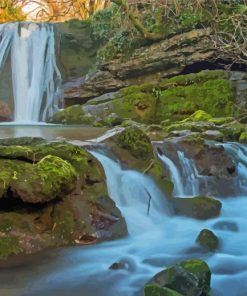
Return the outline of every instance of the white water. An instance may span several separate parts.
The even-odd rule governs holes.
[[[120,208],[123,215],[126,221],[130,235],[137,235],[154,228],[167,218],[169,211],[167,202],[164,195],[151,178],[132,170],[123,170],[119,164],[105,155],[97,152],[91,152],[101,163],[104,168],[106,176],[108,192],[109,196],[115,201],[117,207]]]
[[[235,197],[221,200],[223,205],[220,217],[205,221],[200,221],[185,217],[169,216],[169,211],[163,208],[160,192],[151,179],[136,172],[122,169],[117,162],[98,152],[92,152],[102,163],[106,173],[109,193],[125,216],[131,236],[117,241],[103,243],[98,245],[49,251],[29,257],[30,261],[18,267],[0,270],[0,294],[6,296],[59,296],[117,296],[141,296],[143,286],[153,275],[167,266],[185,258],[201,258],[207,261],[212,271],[212,287],[214,296],[246,296],[247,286],[247,225],[246,221],[247,205],[246,197]],[[219,249],[214,253],[204,253],[196,248],[195,239],[202,228],[212,229],[220,239]],[[125,269],[116,271],[109,270],[109,266],[115,261],[121,261],[127,264]],[[146,211],[147,200],[148,196],[146,190],[152,195],[152,201],[149,217]],[[242,161],[238,153],[239,163],[246,162],[247,157]],[[1,294],[2,290],[6,294]]]
[[[46,23],[11,23],[0,25],[0,67],[2,70],[9,55],[11,59],[12,82],[14,101],[14,121],[18,123],[30,123],[44,121],[56,111],[57,111],[61,97],[61,76],[56,63],[53,25]]]

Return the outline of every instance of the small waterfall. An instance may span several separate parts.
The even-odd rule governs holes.
[[[183,182],[182,178],[178,169],[172,160],[165,155],[163,154],[162,154],[158,156],[161,160],[169,170],[171,179],[174,185],[174,195],[177,196],[183,196],[184,194]]]
[[[31,123],[44,121],[57,110],[61,97],[61,75],[56,63],[54,33],[52,24],[44,23],[11,23],[0,25],[0,69],[4,67],[7,58],[10,56],[11,60],[12,79],[12,83],[14,99],[14,121],[20,123]]]
[[[109,196],[115,201],[116,205],[121,211],[126,221],[129,233],[133,235],[141,234],[153,228],[153,227],[166,219],[168,212],[168,206],[166,203],[165,197],[158,187],[152,179],[136,171],[128,170],[123,170],[119,164],[107,156],[98,152],[93,151],[89,152],[98,159],[102,165],[105,171]]]
[[[236,177],[237,182],[236,186],[240,187],[239,188],[238,193],[242,195],[245,195],[247,191],[247,146],[243,144],[235,143],[224,143],[224,148],[227,152],[233,159],[236,164],[237,168],[237,179]]]
[[[200,194],[199,189],[199,182],[201,179],[197,171],[194,161],[185,157],[185,156],[184,152],[178,150],[177,152],[181,168],[182,168],[183,184],[183,196],[197,196]]]

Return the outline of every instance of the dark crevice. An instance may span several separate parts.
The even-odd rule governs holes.
[[[221,59],[218,59],[214,61],[205,61],[197,62],[193,64],[187,66],[182,70],[180,74],[182,75],[194,73],[199,73],[200,71],[207,70],[222,70],[241,71],[247,71],[247,65],[238,63],[231,64],[233,63],[230,61],[225,60]]]
[[[0,156],[0,159],[7,160],[16,160],[26,162],[32,164],[36,164],[39,160],[37,161],[29,159],[25,157],[14,157],[16,158],[12,157],[6,157]]]
[[[30,213],[39,211],[49,206],[57,203],[62,200],[58,198],[52,200],[52,201],[44,203],[34,203],[36,204],[24,202],[17,196],[13,193],[10,187],[9,187],[3,198],[0,198],[0,213],[3,212],[23,212]]]

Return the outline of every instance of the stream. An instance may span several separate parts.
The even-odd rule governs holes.
[[[247,227],[246,218],[247,206],[245,194],[246,190],[245,184],[247,176],[247,148],[243,145],[232,143],[227,143],[224,148],[233,158],[237,166],[239,193],[235,196],[228,198],[219,198],[222,203],[222,212],[218,218],[202,221],[186,217],[171,215],[169,208],[162,193],[152,179],[136,171],[122,169],[118,162],[108,157],[107,153],[96,151],[91,152],[102,164],[106,174],[108,191],[110,196],[116,203],[125,218],[129,232],[129,236],[123,239],[94,245],[63,248],[52,250],[46,250],[37,254],[22,257],[17,260],[8,262],[0,268],[0,295],[7,296],[82,296],[142,296],[142,287],[153,275],[168,266],[180,260],[187,258],[200,258],[205,260],[209,265],[212,272],[212,290],[214,296],[246,296],[247,286],[247,249],[245,245],[247,241]],[[200,193],[197,185],[199,176],[188,174],[188,168],[193,164],[180,155],[182,170],[173,165],[169,165],[169,161],[164,158],[164,166],[168,165],[172,179],[175,185],[175,191],[181,196],[186,196],[192,192]],[[33,129],[39,132],[38,136],[45,136],[51,139],[56,137],[80,141],[89,139],[92,135],[92,130],[46,126],[37,126]],[[213,230],[220,240],[219,249],[214,253],[204,253],[196,246],[195,241],[198,234],[204,227]],[[14,135],[18,135],[19,126],[0,128],[0,138]],[[124,262],[125,269],[113,270],[108,269],[115,262]],[[21,127],[22,136],[32,136],[30,129]],[[183,179],[185,186],[178,188],[178,178]],[[150,211],[146,207],[150,199]],[[93,129],[96,137],[99,131]]]

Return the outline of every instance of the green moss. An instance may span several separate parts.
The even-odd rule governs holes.
[[[183,120],[194,122],[201,121],[205,121],[209,122],[213,117],[225,117],[229,118],[235,111],[234,103],[235,101],[235,89],[231,86],[225,71],[202,71],[200,73],[176,76],[172,78],[164,80],[155,84],[147,84],[131,86],[120,90],[115,95],[116,99],[113,101],[114,107],[114,112],[123,118],[127,118],[141,122],[148,123],[159,123],[163,121],[170,120],[172,124],[176,121]]]
[[[247,132],[242,132],[239,138],[239,142],[247,144]]]
[[[134,89],[133,88],[125,90],[123,97],[121,99],[117,99],[113,101],[114,105],[114,109],[115,111],[120,117],[125,118],[129,118],[142,122],[150,122],[154,121],[154,117],[155,115],[157,98],[153,96],[153,95],[149,93],[139,92],[130,92]]]
[[[4,237],[0,237],[0,260],[4,260],[8,258],[9,256],[14,255],[15,255],[21,252],[21,248],[19,244],[19,242],[17,238],[13,236],[8,236]]]
[[[183,295],[175,291],[168,288],[165,288],[154,285],[146,285],[144,289],[144,295],[147,296],[181,296]]]
[[[144,133],[138,128],[134,126],[130,126],[132,127],[128,127],[122,132],[117,136],[117,141],[120,145],[123,148],[129,150],[133,157],[140,158],[148,159],[152,154],[153,150],[152,145],[149,139],[145,133]]]
[[[182,86],[180,85],[163,91],[158,104],[157,109],[157,116],[160,120],[164,120],[168,118],[178,119],[182,119],[195,112],[199,109],[201,109],[213,116],[228,116],[233,114],[234,93],[229,85],[229,81],[221,79],[213,80],[212,79],[201,83],[196,83],[186,86]]]
[[[211,115],[202,110],[199,110],[195,112],[190,116],[184,120],[182,121],[185,122],[190,121],[194,122],[201,121],[207,121],[211,119],[212,117]]]
[[[216,125],[220,125],[232,122],[234,119],[233,117],[221,117],[217,118],[212,118],[207,121],[211,123],[212,123]]]
[[[197,244],[198,243],[204,248],[209,251],[213,251],[218,248],[219,241],[216,235],[211,231],[207,229],[203,229],[199,234],[196,240]]]
[[[74,105],[57,112],[58,113],[55,113],[49,121],[49,122],[54,123],[73,124],[81,124],[92,125],[94,121],[93,117],[86,115],[82,108],[82,106],[78,105]]]
[[[3,219],[1,219],[0,222],[0,232],[7,233],[11,231],[13,226],[13,221],[9,219],[5,218]]]
[[[68,242],[68,243],[72,241],[72,237],[75,229],[75,223],[73,214],[69,211],[67,211],[63,213],[56,219],[54,226],[55,224],[54,230],[54,234],[56,238],[65,242],[65,243]]]

